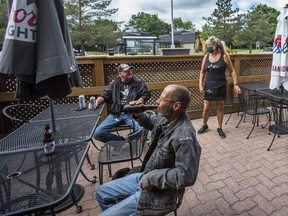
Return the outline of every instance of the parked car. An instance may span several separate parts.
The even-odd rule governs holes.
[[[87,56],[88,55],[87,52],[84,51],[84,54],[80,48],[79,50],[74,48],[73,47],[74,53],[74,55],[77,56]]]
[[[261,53],[273,53],[273,47],[267,47],[263,49]]]
[[[134,50],[132,50],[126,53],[129,55],[137,55],[138,53]]]

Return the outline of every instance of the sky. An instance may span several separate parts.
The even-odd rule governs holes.
[[[137,15],[139,11],[151,14],[157,14],[160,19],[168,23],[171,23],[171,0],[112,0],[110,6],[112,8],[119,8],[118,12],[110,18],[116,21],[123,21],[127,23],[133,14]],[[201,18],[206,17],[210,17],[216,7],[216,0],[173,0],[173,17],[176,18],[181,17],[185,21],[191,20],[196,26],[197,30],[201,31],[202,27],[206,21]],[[246,13],[253,5],[266,4],[267,6],[275,8],[281,12],[284,7],[288,3],[287,0],[232,0],[232,9],[239,8],[239,13]]]

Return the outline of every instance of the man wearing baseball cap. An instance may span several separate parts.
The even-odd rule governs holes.
[[[137,131],[139,127],[138,123],[134,121],[131,117],[123,113],[123,107],[128,104],[134,105],[146,103],[150,98],[151,94],[143,80],[134,79],[133,74],[133,67],[126,64],[120,64],[118,68],[119,77],[112,81],[108,85],[102,93],[96,100],[96,106],[97,106],[105,102],[111,103],[109,114],[106,118],[96,129],[94,136],[95,139],[104,143],[108,141],[115,140],[121,140],[125,138],[116,135],[110,132],[112,128],[116,127],[120,125],[126,125],[132,127],[133,131]],[[120,155],[122,145],[113,149],[114,155]]]

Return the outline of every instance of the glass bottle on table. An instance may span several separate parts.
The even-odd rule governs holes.
[[[47,155],[49,155],[53,153],[55,149],[55,142],[54,138],[52,134],[52,131],[49,125],[47,125],[49,124],[45,125],[44,134],[44,138],[43,142],[44,148],[44,153]]]

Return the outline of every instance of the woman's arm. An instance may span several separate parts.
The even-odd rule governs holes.
[[[227,67],[233,80],[234,89],[235,93],[240,94],[241,92],[241,90],[239,86],[238,87],[237,74],[234,68],[230,58],[229,55],[225,54],[224,55],[224,60],[227,65]]]
[[[202,93],[203,95],[204,91],[204,85],[205,87],[204,83],[205,73],[206,75],[205,65],[206,59],[208,55],[205,55],[203,58],[200,72],[199,81],[199,89],[200,93]]]

